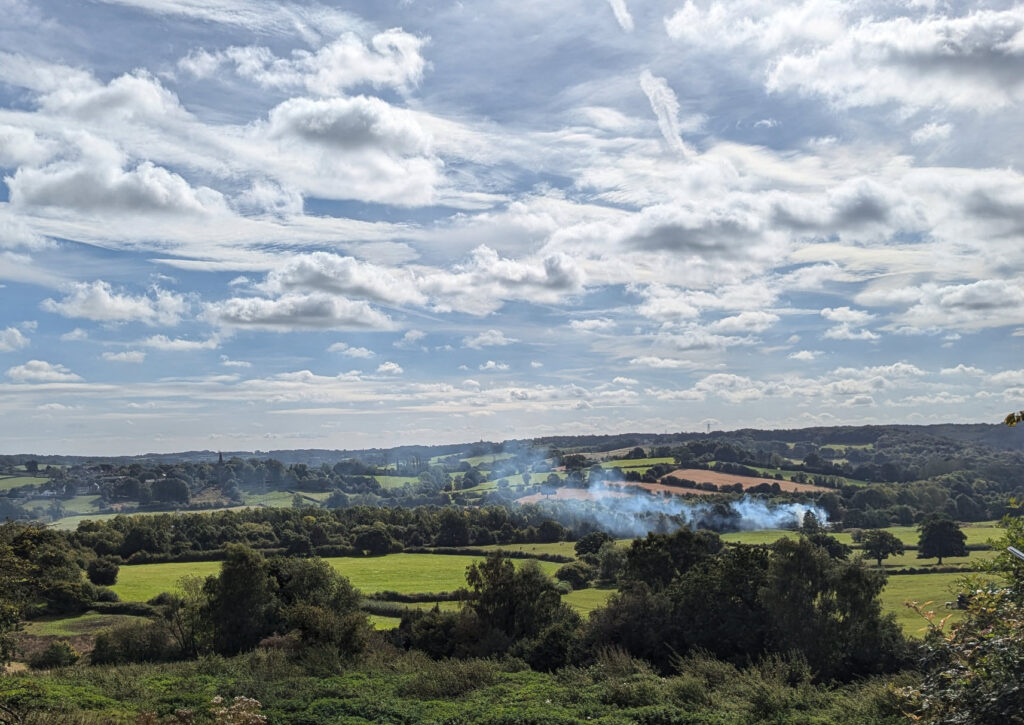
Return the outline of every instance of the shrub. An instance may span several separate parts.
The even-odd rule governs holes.
[[[47,669],[70,666],[76,663],[80,658],[80,654],[66,641],[54,641],[40,652],[30,658],[29,665],[34,669]]]
[[[567,582],[571,585],[574,590],[586,588],[596,575],[595,569],[591,566],[582,562],[574,562],[563,566],[558,569],[555,574],[556,579]]]
[[[448,659],[435,662],[428,667],[417,672],[399,687],[399,695],[427,700],[457,697],[476,689],[490,685],[495,679],[495,667],[493,662],[479,659],[465,660]]]
[[[88,563],[87,574],[89,581],[96,585],[103,586],[110,586],[115,585],[119,571],[119,565],[117,560],[112,557],[105,556],[94,559]]]
[[[134,622],[117,626],[97,634],[94,649],[89,660],[95,665],[116,664],[138,662],[152,662],[171,659],[172,649],[168,632],[161,623],[151,622]]]

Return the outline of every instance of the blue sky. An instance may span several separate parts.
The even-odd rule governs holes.
[[[1020,344],[1024,331],[1024,146],[1024,6],[1019,3],[678,1],[584,0],[472,3],[411,0],[333,4],[214,0],[116,0],[76,3],[0,0],[0,431],[3,452],[113,454],[192,449],[347,448],[579,433],[905,422],[998,421],[1024,397]]]

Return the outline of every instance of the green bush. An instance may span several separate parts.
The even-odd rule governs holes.
[[[88,563],[87,574],[90,582],[99,586],[110,586],[115,585],[119,571],[119,566],[118,561],[112,557],[105,556],[94,559]]]
[[[80,658],[80,654],[66,641],[61,640],[53,642],[40,652],[30,658],[29,665],[34,669],[47,669],[70,666],[76,663]]]
[[[101,665],[140,662],[155,662],[173,658],[173,650],[168,632],[162,623],[154,622],[131,622],[97,633],[94,649],[89,660],[94,665]]]
[[[465,660],[448,659],[435,662],[414,674],[398,688],[399,695],[425,700],[444,699],[457,697],[476,689],[490,685],[495,679],[496,669],[493,662],[479,659]]]

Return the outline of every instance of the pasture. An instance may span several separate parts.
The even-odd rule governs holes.
[[[465,586],[465,571],[471,562],[480,561],[480,557],[432,554],[392,554],[387,556],[362,558],[342,557],[324,559],[339,573],[349,578],[353,585],[365,593],[388,591],[408,593],[451,591]],[[221,561],[205,562],[179,562],[122,566],[116,583],[112,588],[123,601],[146,601],[162,592],[176,590],[177,582],[186,575],[208,576],[219,572]],[[553,575],[560,565],[552,562],[537,562],[546,574]],[[525,560],[515,560],[518,567]]]
[[[48,483],[50,479],[45,477],[26,476],[0,476],[0,491],[5,491],[28,485],[39,485]]]

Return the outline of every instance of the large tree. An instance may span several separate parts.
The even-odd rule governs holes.
[[[866,556],[876,559],[878,566],[882,566],[882,560],[887,558],[891,555],[902,555],[905,551],[903,543],[900,539],[890,532],[878,529],[864,531],[862,538],[862,545]]]
[[[923,521],[919,527],[920,535],[917,558],[928,558],[937,557],[940,566],[944,557],[959,556],[968,556],[969,552],[966,547],[966,537],[957,523],[948,517],[930,516]]]

